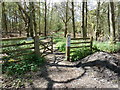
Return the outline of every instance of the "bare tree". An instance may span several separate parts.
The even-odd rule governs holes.
[[[26,8],[24,9],[21,4],[20,2],[16,2],[17,6],[18,4],[19,11],[25,23],[25,30],[27,33],[27,37],[31,36],[30,35],[29,26],[30,28],[30,19],[29,14],[28,16],[29,11],[26,11]],[[24,7],[26,7],[26,4],[24,4]]]
[[[68,0],[66,1],[68,2],[62,2],[59,4],[55,6],[58,12],[59,16],[63,22],[65,26],[64,35],[64,37],[66,37],[68,30],[68,23],[71,18],[72,17],[68,14],[71,13],[69,11],[70,9],[68,3],[69,5]]]

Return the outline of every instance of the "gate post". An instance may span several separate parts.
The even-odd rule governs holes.
[[[90,48],[92,52],[93,39],[93,37],[91,37],[90,40]]]
[[[67,34],[66,37],[66,60],[69,61],[70,61],[70,44],[71,38],[70,34]]]
[[[34,39],[34,44],[35,50],[34,48],[35,51],[35,55],[39,57],[40,53],[39,46],[39,36],[35,36]]]
[[[51,53],[53,53],[53,37],[51,37]]]

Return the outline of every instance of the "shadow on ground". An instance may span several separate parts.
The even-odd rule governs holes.
[[[43,78],[47,81],[48,81],[47,85],[47,89],[53,88],[53,85],[56,83],[68,83],[80,78],[84,76],[86,72],[85,66],[86,67],[91,67],[91,68],[95,66],[99,67],[103,67],[110,70],[111,72],[112,70],[115,74],[116,72],[119,77],[120,75],[120,67],[119,67],[115,65],[113,64],[115,63],[111,63],[107,60],[94,60],[96,61],[91,61],[84,63],[79,63],[76,65],[59,65],[58,63],[54,63],[50,64],[52,63],[47,63],[44,68],[44,72],[43,70],[41,71],[42,75],[39,76]],[[52,80],[49,76],[49,74],[47,70],[47,66],[52,66],[50,67],[55,66],[56,68],[60,67],[71,68],[81,68],[79,67],[83,68],[84,72],[79,76],[68,80],[66,81],[58,81]]]

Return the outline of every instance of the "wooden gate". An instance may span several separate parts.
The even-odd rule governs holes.
[[[39,43],[40,47],[39,45],[40,49],[40,52],[43,56],[53,53],[53,37],[47,36],[49,37],[45,37],[38,39],[40,40]]]
[[[70,38],[72,37],[68,34],[66,38],[66,58],[69,62],[70,61],[70,57],[71,49],[76,48],[78,48],[89,47],[91,51],[92,49],[92,47],[93,37],[89,38],[88,37],[86,38]],[[86,44],[86,45],[82,45],[82,44]],[[90,45],[87,45],[88,43]],[[80,42],[75,42],[78,41]],[[82,41],[79,41],[80,40]],[[79,47],[79,45],[80,45],[80,46]]]

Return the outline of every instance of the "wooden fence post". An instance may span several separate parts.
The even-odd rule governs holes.
[[[70,44],[71,38],[70,34],[67,34],[66,39],[66,60],[69,61],[70,61]]]
[[[34,38],[34,43],[35,51],[35,55],[39,57],[40,56],[39,43],[39,38],[40,37],[36,36]]]
[[[93,37],[91,37],[90,40],[90,48],[92,52],[93,39]]]
[[[53,53],[53,37],[51,37],[51,53]]]

